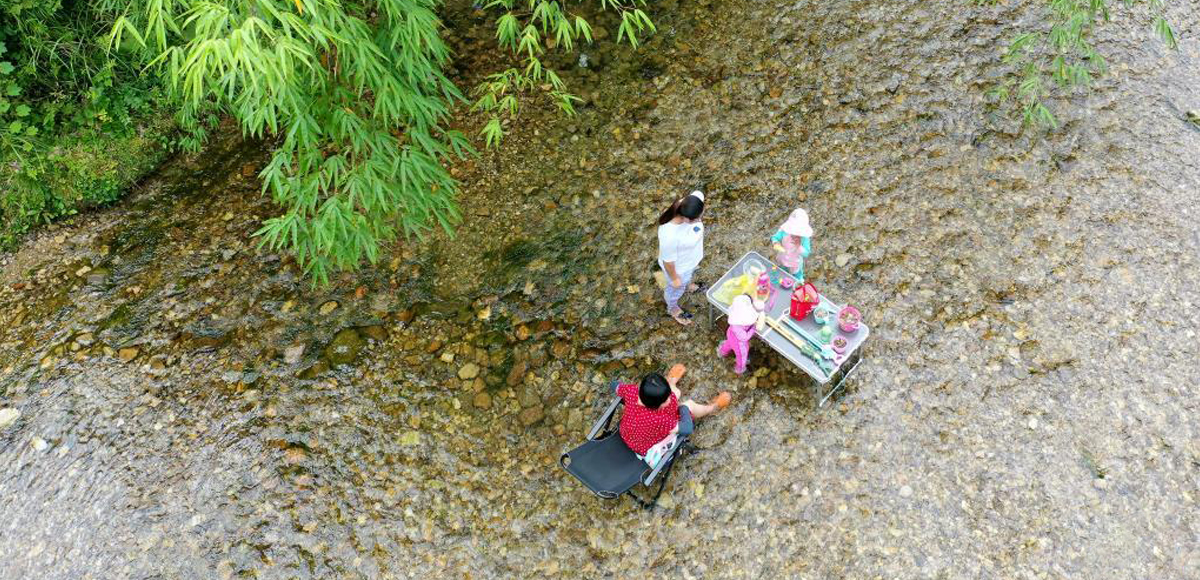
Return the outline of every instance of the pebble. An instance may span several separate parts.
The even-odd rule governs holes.
[[[138,357],[139,349],[135,347],[127,347],[119,349],[117,354],[118,358],[121,362],[127,363]]]
[[[511,387],[514,387],[522,383],[526,374],[527,366],[525,362],[518,362],[513,365],[506,379],[506,384]]]
[[[541,406],[536,406],[524,410],[519,415],[519,419],[522,425],[526,427],[529,427],[536,424],[544,419],[544,412]]]
[[[844,253],[840,254],[835,257],[835,264],[839,267],[844,267],[848,264],[852,257],[851,254]]]
[[[1104,490],[1108,488],[1108,480],[1101,478],[1095,478],[1092,482],[1093,487],[1098,490]]]
[[[34,450],[40,452],[45,451],[50,445],[43,439],[39,437],[34,437],[31,441],[31,445]]]
[[[467,380],[475,378],[479,375],[479,367],[474,363],[467,363],[458,369],[458,376],[460,379]]]
[[[21,415],[20,411],[14,408],[4,408],[0,410],[0,429],[4,429],[16,421]]]
[[[289,364],[296,364],[301,361],[305,351],[305,345],[302,344],[289,347],[284,351],[285,361]]]
[[[913,492],[912,488],[908,485],[903,485],[900,489],[899,493],[901,497],[910,497]]]
[[[331,300],[324,303],[319,307],[319,313],[322,315],[326,315],[334,311],[339,307],[339,302]]]
[[[487,409],[491,407],[492,403],[491,396],[485,392],[479,392],[473,397],[472,402],[473,406],[480,409]]]

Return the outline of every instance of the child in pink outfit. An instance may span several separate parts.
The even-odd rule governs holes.
[[[756,325],[762,316],[761,303],[756,304],[749,295],[743,294],[734,298],[729,311],[728,320],[729,324],[725,341],[718,347],[718,355],[723,358],[731,352],[735,353],[735,372],[740,375],[745,372],[748,361],[750,341],[756,334]]]

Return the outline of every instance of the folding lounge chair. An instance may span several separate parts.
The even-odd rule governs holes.
[[[645,509],[653,508],[664,487],[671,468],[687,443],[688,435],[679,434],[673,447],[653,470],[627,446],[619,434],[619,424],[611,426],[612,420],[624,400],[616,396],[588,434],[588,441],[560,456],[560,465],[597,495],[605,499],[614,499],[626,493]],[[632,492],[632,488],[640,483],[649,489],[656,479],[660,479],[658,487],[648,502]],[[615,380],[610,383],[609,392],[613,392],[617,384]]]

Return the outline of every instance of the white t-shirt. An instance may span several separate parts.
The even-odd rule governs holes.
[[[698,266],[703,257],[703,243],[704,227],[702,222],[697,221],[693,223],[668,223],[659,226],[657,231],[659,244],[659,252],[658,257],[659,265],[665,269],[664,262],[673,262],[676,273],[682,275],[692,271]]]

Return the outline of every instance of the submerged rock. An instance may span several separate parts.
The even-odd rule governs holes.
[[[526,427],[532,426],[540,422],[544,419],[544,412],[542,406],[536,406],[523,410],[519,415],[519,419],[522,425]]]
[[[463,380],[468,380],[477,377],[479,373],[479,367],[474,363],[468,363],[459,368],[458,373],[458,377]]]
[[[306,347],[302,344],[298,345],[294,345],[285,349],[284,354],[285,361],[289,364],[297,364],[302,360]]]
[[[364,345],[364,341],[356,329],[352,328],[347,328],[337,332],[324,354],[332,366],[353,363]]]
[[[102,285],[107,281],[110,274],[110,271],[106,268],[101,267],[92,270],[86,275],[86,280],[89,285],[97,286]]]
[[[0,410],[0,429],[4,429],[19,419],[21,415],[20,411],[14,408],[4,408]]]

